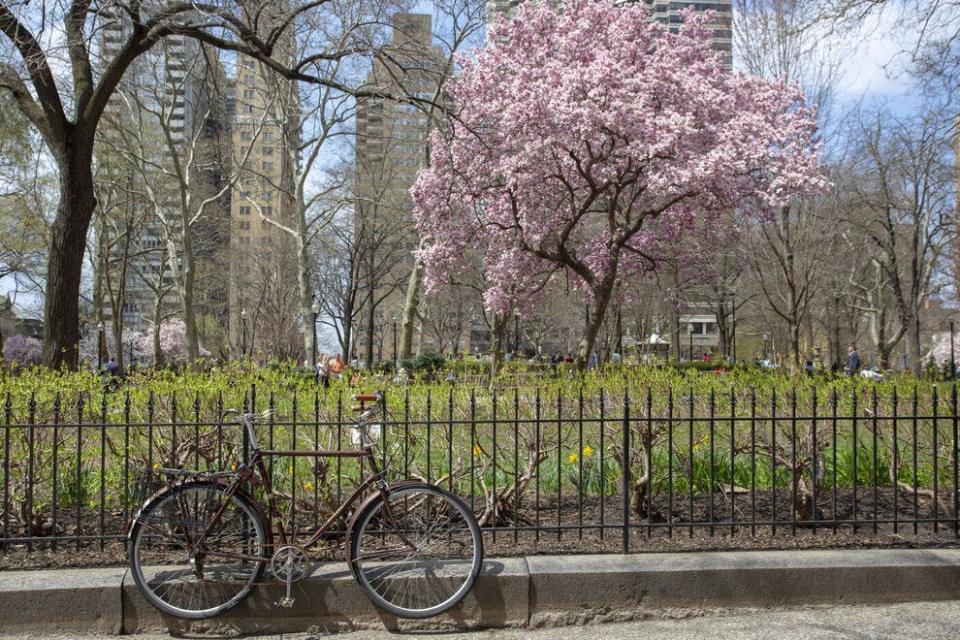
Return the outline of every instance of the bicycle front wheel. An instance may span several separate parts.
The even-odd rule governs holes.
[[[480,529],[471,511],[459,498],[432,485],[415,484],[389,491],[386,501],[381,497],[373,501],[359,516],[351,535],[349,563],[361,586],[375,605],[399,617],[410,618],[426,618],[438,615],[458,604],[475,584],[483,559],[483,545]]]
[[[145,505],[138,515],[131,531],[129,550],[130,570],[135,583],[148,601],[163,612],[179,618],[200,619],[216,616],[238,605],[262,576],[265,568],[268,539],[266,527],[259,513],[244,495],[236,494],[227,498],[226,489],[215,482],[192,482],[176,486]]]

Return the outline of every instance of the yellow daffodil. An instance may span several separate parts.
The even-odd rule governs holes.
[[[473,448],[473,452],[474,456],[478,456],[482,455],[483,451],[479,444],[475,444]]]
[[[577,462],[578,458],[577,454],[575,453],[570,453],[568,456],[568,462],[572,464]]]
[[[314,486],[312,482],[308,481],[303,484],[303,486],[304,490],[309,492],[313,490]]]
[[[582,450],[582,455],[585,457],[591,457],[594,452],[594,449],[588,445],[586,445]]]

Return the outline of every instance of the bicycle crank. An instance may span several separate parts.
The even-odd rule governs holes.
[[[290,545],[279,548],[274,554],[271,561],[271,571],[277,580],[286,583],[286,594],[277,604],[288,609],[294,605],[294,599],[291,594],[292,584],[302,579],[307,573],[308,560],[305,551],[298,546]]]

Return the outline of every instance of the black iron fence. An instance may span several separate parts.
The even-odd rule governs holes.
[[[862,387],[842,389],[629,390],[584,390],[572,397],[556,390],[389,389],[389,417],[379,435],[378,453],[394,478],[421,477],[459,494],[475,510],[493,553],[775,546],[799,540],[805,545],[844,543],[948,544],[959,538],[957,387],[901,389]],[[160,466],[199,470],[230,469],[245,457],[242,428],[220,420],[226,404],[222,396],[160,397],[131,391],[93,397],[5,398],[1,408],[0,549],[106,549],[123,540],[125,524],[151,486],[141,486],[146,472]],[[244,409],[274,408],[273,415],[258,428],[261,444],[273,449],[351,448],[349,394],[319,392],[308,398],[251,390],[244,394]],[[293,535],[321,521],[363,477],[355,459],[272,459],[269,471],[283,506],[281,522]]]

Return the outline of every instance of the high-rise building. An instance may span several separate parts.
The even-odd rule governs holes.
[[[169,239],[172,235],[178,262],[182,259],[183,241],[173,228],[181,221],[180,185],[172,168],[175,157],[189,173],[190,196],[201,200],[219,191],[230,153],[223,148],[230,141],[220,133],[227,128],[225,76],[216,50],[181,36],[169,36],[131,65],[106,108],[97,151],[97,179],[101,189],[111,190],[109,196],[99,197],[96,284],[102,316],[110,328],[117,305],[125,330],[147,331],[155,321],[178,313],[180,306],[168,264]],[[108,5],[98,14],[100,39],[93,64],[103,69],[118,52],[132,24],[125,14]],[[193,255],[211,256],[222,243],[227,210],[222,199],[208,208],[203,220],[194,226]],[[202,313],[218,298],[220,309],[225,307],[225,285],[216,282],[219,269],[208,269],[205,261],[196,278],[196,290]],[[163,224],[153,207],[158,203],[169,226]],[[184,167],[187,155],[193,160]]]
[[[699,0],[695,2],[691,2],[672,0],[647,0],[651,6],[654,19],[669,26],[672,31],[677,30],[682,22],[681,11],[692,6],[698,12],[713,11],[714,15],[712,43],[714,50],[724,52],[724,63],[727,70],[732,70],[732,21],[733,15],[732,0]]]
[[[234,96],[231,134],[236,180],[231,190],[228,270],[230,275],[229,306],[231,351],[255,358],[265,355],[295,356],[302,342],[298,339],[295,257],[293,238],[271,222],[289,225],[296,213],[294,159],[299,140],[297,123],[299,112],[295,83],[281,77],[265,65],[242,54],[238,59]]]
[[[692,6],[698,12],[711,10],[715,12],[713,46],[715,50],[725,52],[725,65],[728,70],[732,68],[732,0],[698,0],[694,2],[671,0],[645,0],[650,7],[655,20],[670,26],[671,30],[677,30],[682,20],[680,12],[684,9]],[[490,22],[498,14],[511,14],[519,4],[526,0],[491,0],[488,4],[488,18]]]
[[[427,160],[427,137],[431,126],[428,101],[417,105],[402,98],[411,97],[431,101],[439,98],[437,91],[445,62],[440,50],[432,44],[432,25],[430,15],[400,13],[393,16],[391,41],[374,61],[364,86],[383,94],[359,101],[356,119],[356,185],[355,228],[366,264],[361,270],[361,286],[367,288],[354,343],[354,353],[362,360],[393,359],[393,341],[384,338],[402,309],[405,280],[412,266],[411,254],[417,242],[412,225],[412,202],[409,191]]]

